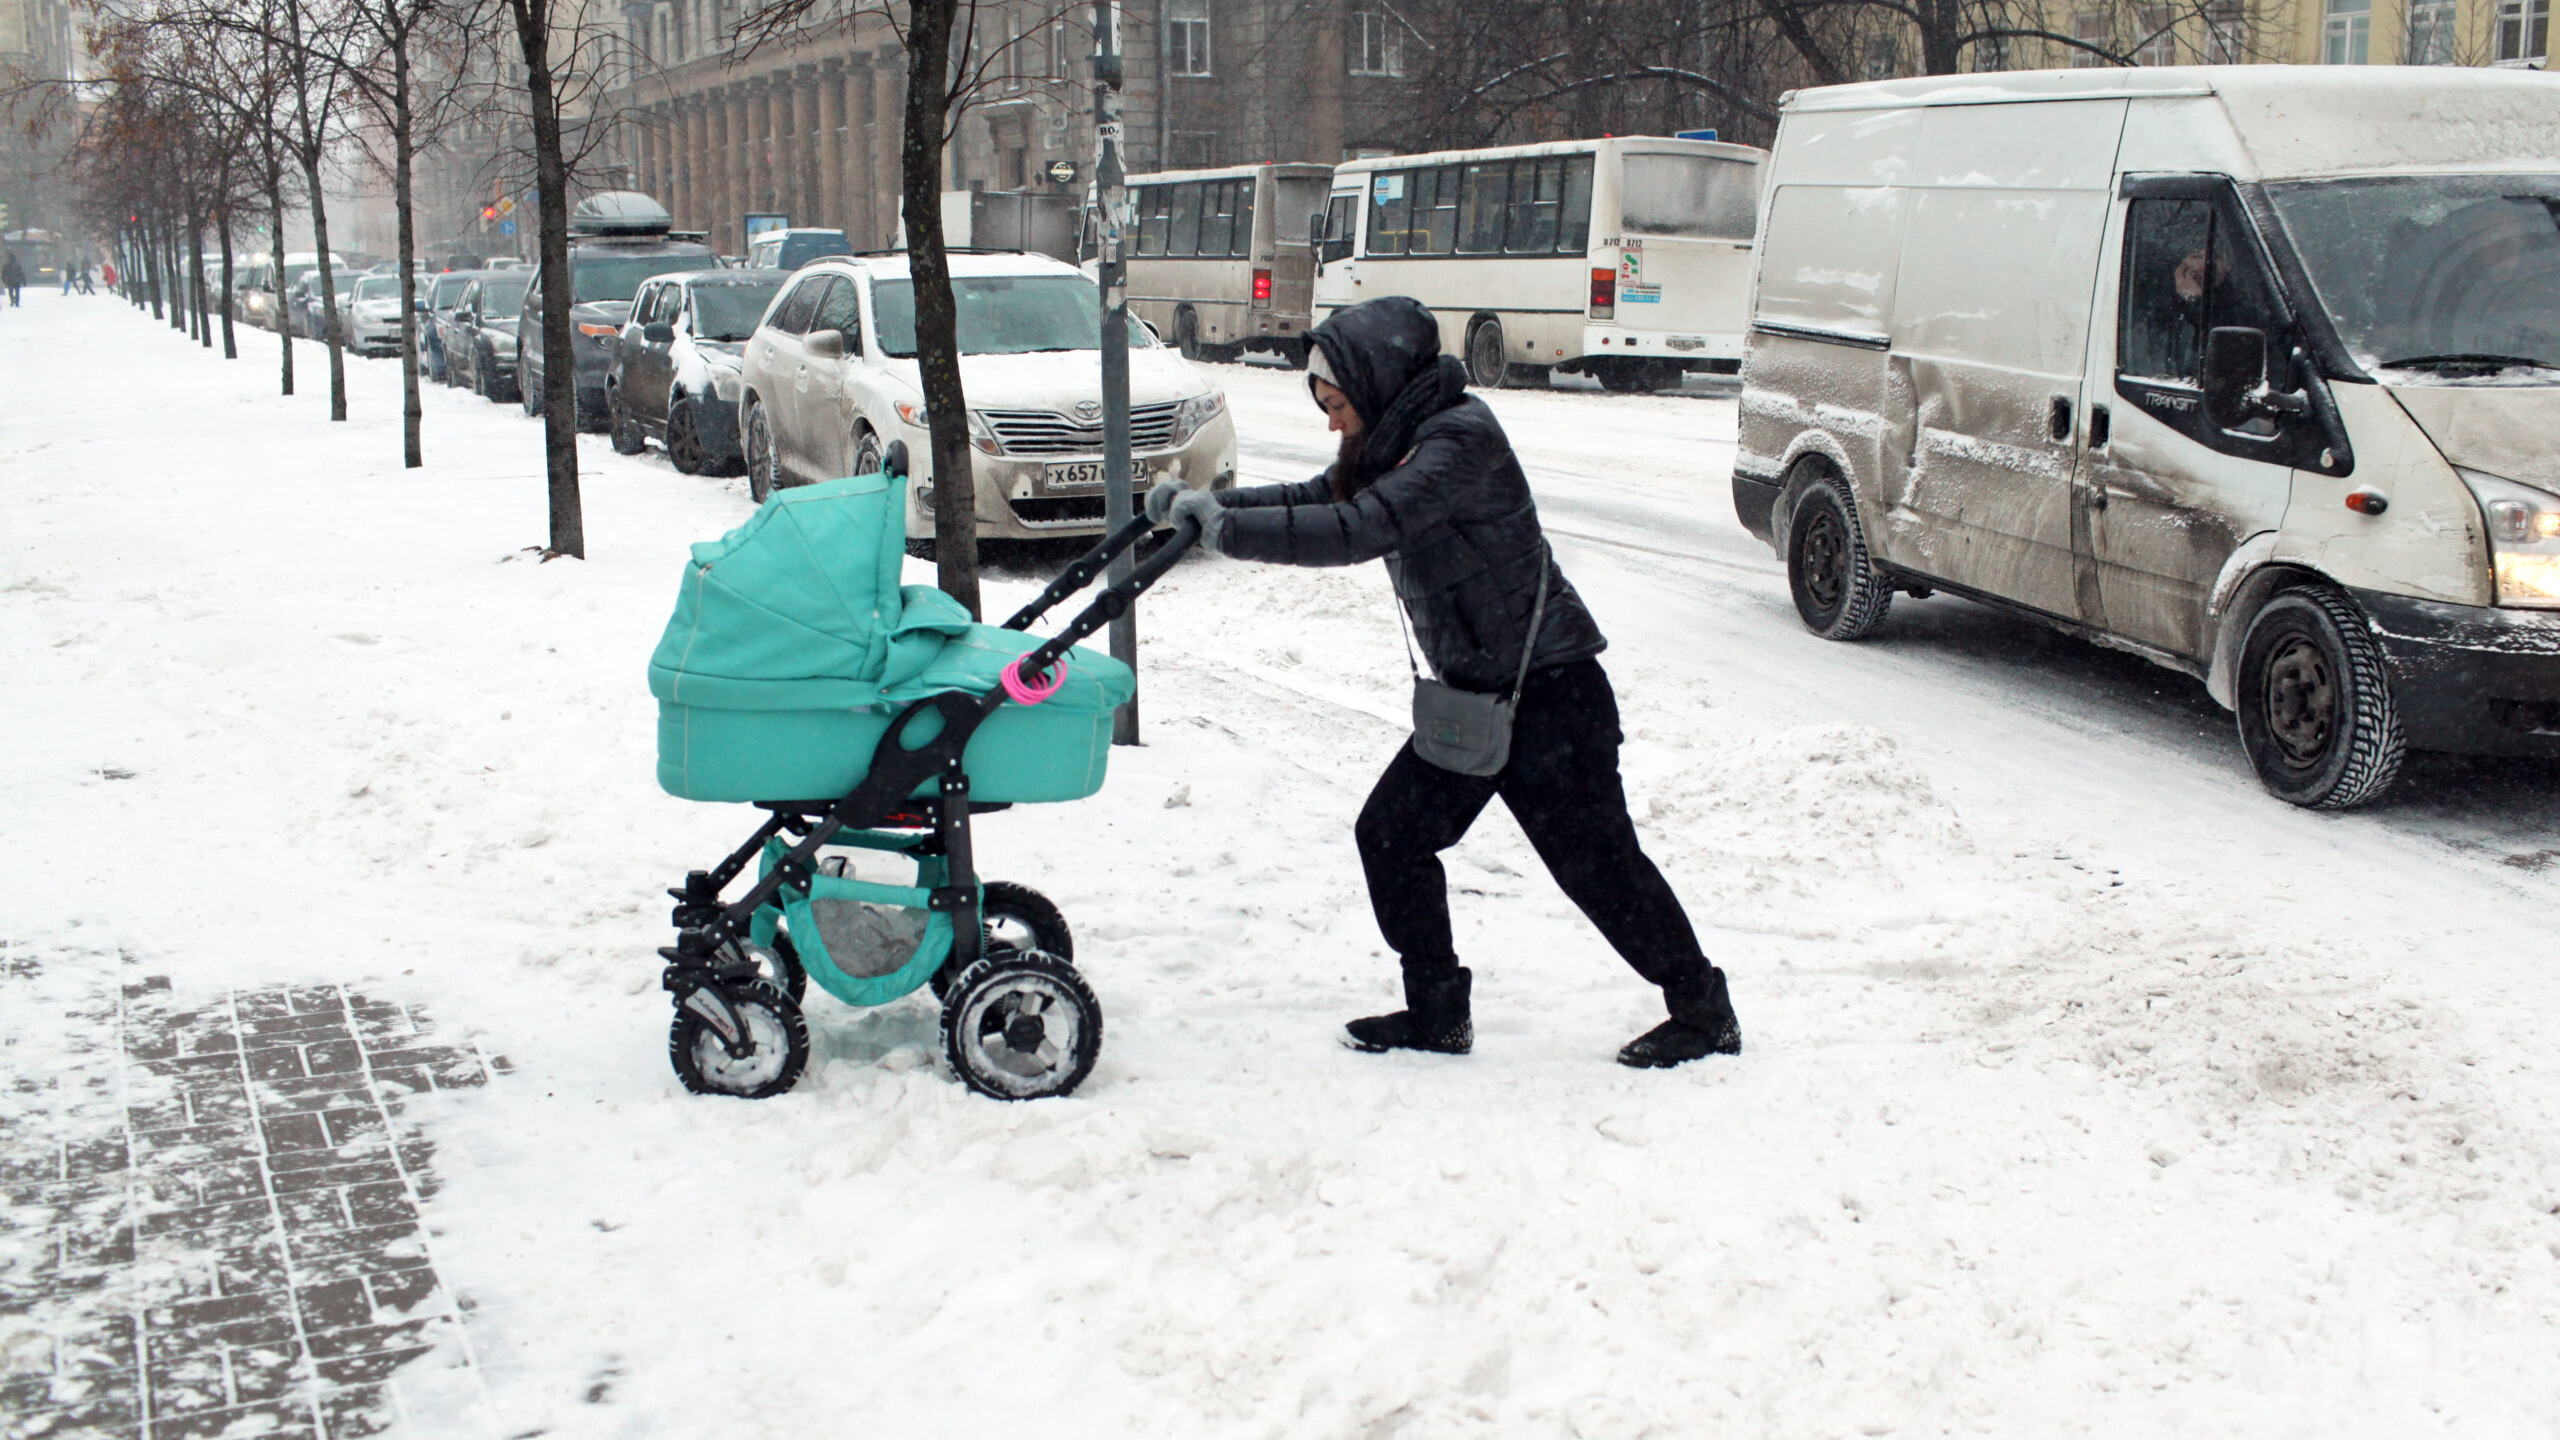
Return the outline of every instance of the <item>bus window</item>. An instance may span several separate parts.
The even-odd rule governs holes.
[[[1329,181],[1316,177],[1275,177],[1269,187],[1268,203],[1276,207],[1274,230],[1275,242],[1282,245],[1303,244],[1309,240],[1307,225],[1312,214],[1327,207]],[[1259,201],[1249,194],[1247,201],[1248,210]]]
[[[1198,242],[1201,237],[1200,213],[1203,189],[1214,190],[1215,184],[1206,186],[1194,182],[1165,187],[1170,199],[1169,237],[1162,252],[1169,256],[1189,256],[1203,252]]]
[[[1136,254],[1144,256],[1165,255],[1169,214],[1166,195],[1172,187],[1158,185],[1144,187],[1138,192],[1136,208],[1138,219],[1136,243]]]
[[[1464,166],[1457,248],[1460,253],[1481,254],[1500,253],[1504,247],[1504,229],[1512,168],[1511,162],[1501,161]]]
[[[1318,259],[1328,262],[1348,259],[1353,251],[1359,196],[1351,194],[1341,194],[1330,197],[1325,236]]]
[[[1202,187],[1199,208],[1198,253],[1205,257],[1225,257],[1232,237],[1231,182],[1210,182]]]
[[[1414,193],[1410,202],[1411,226],[1408,254],[1448,255],[1454,252],[1457,226],[1460,166],[1445,166],[1434,169],[1410,172]]]
[[[1589,154],[1567,157],[1562,198],[1559,208],[1559,228],[1556,248],[1560,253],[1584,254],[1589,247],[1594,159]]]
[[[1623,162],[1622,203],[1624,226],[1628,233],[1748,241],[1753,237],[1758,175],[1757,165],[1714,157],[1659,154],[1626,155]]]
[[[1371,213],[1368,235],[1367,253],[1374,255],[1395,255],[1404,253],[1409,229],[1409,194],[1412,172],[1380,172],[1371,175]]]
[[[1557,212],[1561,197],[1565,160],[1560,156],[1517,163],[1512,179],[1504,248],[1510,253],[1543,254],[1555,251],[1558,227]]]
[[[1254,180],[1247,178],[1230,182],[1229,189],[1233,221],[1230,255],[1236,258],[1250,258],[1254,229]]]

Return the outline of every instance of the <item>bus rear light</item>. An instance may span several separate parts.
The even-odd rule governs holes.
[[[1252,273],[1252,304],[1255,309],[1270,309],[1272,298],[1272,272],[1268,269],[1257,268]]]
[[[1616,272],[1614,268],[1596,268],[1591,269],[1591,282],[1589,302],[1589,318],[1606,320],[1614,318]]]

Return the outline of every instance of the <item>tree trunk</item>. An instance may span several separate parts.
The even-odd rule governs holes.
[[[268,308],[271,322],[281,319],[285,265],[285,225],[280,161],[271,152],[267,157],[266,189],[269,205],[271,241],[270,266],[268,277],[269,292],[276,302]],[[278,324],[281,350],[281,395],[289,397],[295,394],[294,346],[290,323]]]
[[[919,377],[929,415],[938,585],[976,617],[980,615],[974,470],[940,203],[951,37],[957,0],[912,0],[907,38],[908,78],[902,152],[903,205],[914,297]]]
[[[336,303],[325,202],[319,170],[320,153],[316,148],[303,151],[302,162],[311,205],[325,341],[328,349],[330,380],[330,421],[343,423],[348,417],[346,397],[342,322]]]
[[[574,295],[568,264],[567,223],[567,177],[557,105],[556,82],[548,56],[552,7],[543,0],[510,0],[526,70],[536,167],[538,232],[537,271],[542,292],[543,407],[550,528],[549,554],[584,558],[583,515],[578,473],[575,371],[571,316]],[[523,383],[520,345],[519,384]]]
[[[410,110],[410,72],[405,33],[397,33],[391,48],[394,68],[393,97],[394,178],[399,260],[404,411],[404,468],[419,468],[423,465],[421,431],[423,413],[417,327],[413,183],[412,118]]]
[[[167,318],[163,311],[162,260],[161,247],[153,224],[145,222],[142,249],[145,256],[145,284],[153,317],[157,321]]]
[[[189,234],[191,290],[194,298],[192,309],[200,347],[210,349],[212,344],[212,326],[208,298],[203,281],[205,253],[203,239],[203,219],[199,217],[191,221]]]
[[[238,356],[234,326],[235,268],[230,206],[226,203],[217,208],[216,215],[222,276],[220,318],[224,356],[228,360],[236,360]]]

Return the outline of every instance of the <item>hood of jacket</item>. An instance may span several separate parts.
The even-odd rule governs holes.
[[[1428,308],[1408,296],[1386,296],[1344,308],[1306,332],[1323,356],[1323,367],[1310,366],[1310,384],[1322,377],[1343,391],[1365,426],[1375,426],[1388,408],[1418,376],[1433,368],[1440,357],[1439,326]]]

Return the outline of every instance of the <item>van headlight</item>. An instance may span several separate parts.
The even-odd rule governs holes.
[[[1183,401],[1177,411],[1171,441],[1177,447],[1186,443],[1206,424],[1225,410],[1225,400],[1222,392],[1214,390],[1209,393]]]
[[[2486,520],[2496,585],[2495,604],[2509,607],[2560,608],[2560,496],[2468,469],[2458,471],[2478,499]]]

